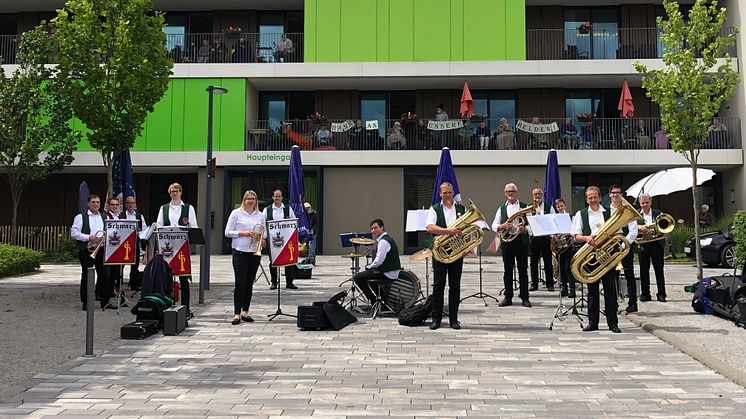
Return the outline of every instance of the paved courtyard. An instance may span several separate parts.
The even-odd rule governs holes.
[[[77,358],[38,375],[0,396],[0,416],[20,415],[38,417],[53,415],[111,417],[303,417],[348,418],[362,416],[419,417],[626,417],[743,416],[746,405],[745,389],[638,326],[623,315],[620,319],[621,335],[604,330],[585,333],[573,318],[556,322],[552,331],[548,327],[559,301],[556,293],[532,292],[533,309],[516,305],[504,308],[472,297],[461,304],[462,330],[403,327],[392,317],[372,319],[366,317],[340,331],[299,331],[293,318],[285,317],[269,322],[266,316],[275,311],[276,297],[262,277],[256,284],[251,313],[257,322],[232,326],[232,270],[229,256],[212,257],[212,285],[206,305],[194,307],[196,316],[180,336],[157,335],[142,341],[119,340],[95,358]],[[282,290],[282,311],[295,315],[296,306],[324,300],[340,290],[338,284],[350,276],[348,261],[337,256],[319,257],[311,280],[296,280],[300,290]],[[708,316],[691,316],[685,309],[691,296],[678,291],[693,280],[694,270],[688,266],[668,267],[670,303],[641,303],[640,320],[646,312],[714,321],[731,336],[741,333],[728,322]],[[492,256],[484,265],[484,291],[497,296],[502,282],[502,263]],[[478,291],[478,265],[475,258],[465,264],[462,297]],[[58,269],[45,269],[46,280],[76,283],[78,267],[70,266]],[[424,284],[425,262],[405,262],[406,267],[413,270]],[[23,287],[24,277],[10,282],[12,288]],[[121,314],[121,324],[133,320],[133,315]],[[12,291],[0,282],[0,293]]]

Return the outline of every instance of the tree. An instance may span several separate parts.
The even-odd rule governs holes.
[[[692,190],[698,278],[702,279],[702,267],[696,173],[699,153],[708,138],[708,128],[723,102],[732,96],[739,81],[739,75],[732,67],[728,48],[735,43],[737,30],[724,35],[722,31],[726,18],[726,9],[717,7],[717,0],[697,0],[690,12],[686,21],[680,12],[678,2],[671,0],[663,0],[668,20],[658,17],[657,21],[661,30],[661,40],[664,45],[663,69],[649,71],[645,65],[635,63],[636,70],[643,74],[642,85],[650,98],[660,106],[662,123],[666,128],[674,150],[682,153],[690,163],[693,175]]]
[[[112,166],[115,153],[132,147],[137,137],[141,133],[146,117],[165,93],[173,64],[168,57],[165,45],[164,20],[162,13],[152,11],[151,0],[70,0],[51,22],[59,49],[57,58],[59,77],[70,100],[76,117],[86,125],[88,142],[100,153],[107,170],[108,187],[107,196],[112,192]]]
[[[5,170],[3,175],[10,187],[13,212],[12,216],[11,243],[17,244],[17,211],[22,192],[33,181],[41,180],[74,161],[73,153],[80,138],[80,134],[71,130],[69,124],[72,113],[68,102],[62,93],[60,85],[54,77],[55,70],[44,67],[49,61],[53,50],[52,39],[40,26],[23,34],[21,40],[17,61],[20,67],[7,79],[4,70],[0,65],[0,164]]]

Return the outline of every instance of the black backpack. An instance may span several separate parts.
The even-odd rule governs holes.
[[[400,311],[398,321],[400,325],[414,327],[423,325],[426,320],[430,317],[432,309],[433,300],[433,296],[429,295],[425,301],[414,305],[412,307],[406,308]]]
[[[144,297],[150,295],[160,295],[168,297],[172,297],[173,285],[173,271],[161,254],[155,254],[146,266],[143,272],[141,294]]]
[[[149,295],[139,299],[136,305],[131,309],[131,313],[136,315],[136,321],[151,320],[155,320],[159,322],[159,328],[163,323],[164,315],[164,311],[172,306],[174,302],[171,298],[161,295]]]

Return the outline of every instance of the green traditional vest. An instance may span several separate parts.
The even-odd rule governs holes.
[[[644,218],[643,210],[639,207],[638,211],[643,217],[637,219],[638,226],[645,225],[646,223]],[[651,214],[653,222],[655,222],[655,219],[663,212],[656,209],[651,208]],[[665,239],[660,239],[650,243],[643,243],[643,245],[650,244],[658,244],[661,248],[665,248]]]
[[[582,223],[582,233],[585,237],[591,235],[591,228],[589,222],[589,207],[586,207],[580,210],[580,214]],[[603,214],[604,221],[607,221],[610,216],[610,211],[604,211]]]
[[[388,242],[391,248],[387,253],[385,258],[381,265],[374,269],[375,272],[383,273],[387,272],[401,269],[398,247],[393,239],[387,234],[380,239]]]
[[[266,218],[268,222],[273,220],[273,213],[274,205],[271,205],[267,207],[267,214]],[[290,218],[289,215],[289,206],[285,206],[284,205],[283,210],[284,219],[286,219]]]
[[[447,228],[447,225],[445,219],[443,206],[441,202],[433,205],[433,209],[435,210],[437,218],[436,225],[442,228]],[[459,204],[455,204],[457,218],[464,214],[466,211],[464,205]]]
[[[509,217],[507,213],[507,202],[500,207],[500,224],[505,223]],[[520,239],[522,244],[527,245],[529,244],[529,237],[527,233],[525,233],[520,235]],[[519,209],[527,208],[528,204],[519,201]]]
[[[183,203],[182,201],[181,209],[181,213],[178,221],[178,225],[185,226],[183,219],[188,218],[189,216],[189,204]],[[162,226],[170,226],[169,211],[170,204],[167,203],[162,206]]]

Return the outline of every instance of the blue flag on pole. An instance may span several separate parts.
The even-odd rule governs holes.
[[[545,202],[549,202],[553,207],[554,203],[554,200],[562,197],[559,170],[556,150],[551,149],[548,154],[544,184],[544,196]]]
[[[454,189],[454,201],[459,203],[462,201],[451,158],[449,148],[445,147],[442,150],[440,161],[437,171],[431,205],[441,202],[440,193],[440,185],[444,182],[448,182],[452,184]]]
[[[113,189],[112,195],[119,198],[120,202],[123,202],[126,197],[132,196],[136,196],[134,186],[134,182],[132,170],[132,165],[129,148],[115,154],[112,172]],[[123,208],[122,204],[119,209]]]
[[[307,213],[304,207],[304,176],[300,153],[300,148],[295,144],[291,149],[291,155],[289,167],[289,180],[288,185],[290,206],[298,219],[298,236],[300,242],[308,242],[313,236],[311,232]]]

